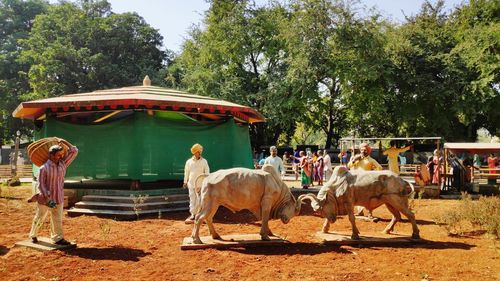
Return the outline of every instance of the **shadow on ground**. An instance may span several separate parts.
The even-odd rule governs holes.
[[[252,246],[248,246],[240,248],[220,249],[223,251],[232,251],[244,254],[259,255],[315,255],[332,252],[344,254],[353,253],[348,248],[369,248],[375,250],[382,248],[416,248],[434,250],[456,249],[469,250],[476,246],[458,242],[443,242],[424,240],[423,239],[414,243],[395,244],[388,240],[387,244],[378,242],[373,245],[365,244],[341,245],[330,243],[307,243],[303,242],[295,243],[291,243],[283,245],[271,245],[264,247]]]
[[[244,248],[239,248],[221,249],[221,251],[232,251],[244,254],[257,255],[316,255],[326,253],[331,253],[331,252],[347,254],[352,253],[348,249],[342,248],[337,245],[332,245],[317,243],[312,243],[301,242],[297,243],[293,243],[277,245],[267,245],[264,247],[252,246],[248,246]]]
[[[151,253],[145,252],[143,250],[127,248],[119,247],[112,247],[108,248],[78,248],[65,251],[67,255],[76,256],[87,259],[98,260],[111,260],[134,261],[139,261],[139,259],[146,256],[151,255]]]
[[[3,245],[0,245],[0,256],[2,256],[6,254],[10,251],[10,249]]]
[[[427,220],[416,219],[417,226],[418,225],[436,225],[436,222]],[[392,219],[384,218],[377,217],[379,220],[379,222],[384,222],[389,223],[391,220]],[[411,222],[407,219],[402,218],[400,221],[400,222],[405,223],[409,223]]]
[[[357,244],[349,245],[350,247],[359,248],[369,248],[373,249],[380,248],[414,248],[434,250],[458,249],[465,250],[469,250],[477,246],[460,242],[448,242],[434,241],[421,239],[413,243],[406,243],[402,244],[398,243],[392,243],[388,240],[387,244],[379,242],[375,245],[363,244]]]

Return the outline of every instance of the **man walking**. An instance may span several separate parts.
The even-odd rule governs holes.
[[[210,174],[208,163],[201,155],[203,151],[203,147],[199,144],[194,144],[191,148],[192,157],[186,161],[184,172],[184,182],[183,187],[188,188],[190,201],[189,206],[190,212],[191,214],[185,221],[186,224],[190,224],[194,223],[195,215],[199,202],[199,195],[195,189],[196,187],[196,180],[199,175],[204,174]]]
[[[68,151],[67,155],[64,155],[64,151],[61,145],[62,139],[58,139],[59,144],[49,147],[49,160],[40,167],[39,175],[38,188],[40,193],[36,196],[38,201],[36,214],[33,220],[31,230],[29,236],[33,243],[38,243],[38,232],[48,212],[51,214],[50,218],[51,226],[50,231],[52,241],[58,245],[70,245],[70,242],[64,239],[62,223],[63,212],[64,194],[63,188],[64,186],[64,180],[67,168],[77,156],[78,150],[76,146],[71,146]]]

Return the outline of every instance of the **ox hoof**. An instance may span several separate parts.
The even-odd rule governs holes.
[[[352,236],[351,234],[351,239],[354,240],[360,240],[360,239],[359,235],[355,234],[357,235],[354,234]]]
[[[193,238],[193,242],[191,243],[196,244],[203,244],[200,238]]]
[[[266,241],[270,241],[271,240],[269,236],[265,235],[267,236],[261,236],[261,240]]]
[[[212,235],[212,239],[217,240],[222,240],[221,236],[217,234],[218,235]]]
[[[385,230],[381,232],[384,234],[391,234],[392,230]]]
[[[414,234],[416,233],[412,234],[412,239],[421,239],[419,235],[420,234]]]

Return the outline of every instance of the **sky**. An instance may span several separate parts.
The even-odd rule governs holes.
[[[135,12],[144,18],[146,22],[154,28],[158,30],[163,37],[164,47],[175,52],[179,52],[182,44],[186,37],[190,28],[201,23],[205,11],[209,8],[209,4],[204,0],[108,0],[111,4],[113,12],[118,13],[131,12]],[[404,22],[404,15],[410,16],[416,14],[425,0],[361,0],[362,5],[370,8],[375,6],[382,14],[385,17],[397,22]],[[463,0],[445,0],[445,10],[449,10],[463,2]],[[267,3],[267,0],[257,0],[257,4]],[[431,4],[437,2],[437,0],[430,0]],[[51,4],[57,2],[56,0],[50,0]]]

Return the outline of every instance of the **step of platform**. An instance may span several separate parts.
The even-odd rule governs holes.
[[[129,196],[95,195],[84,195],[81,201],[76,203],[74,207],[68,210],[68,215],[72,217],[82,215],[91,215],[112,218],[119,220],[133,220],[148,215],[158,215],[162,213],[167,213],[185,211],[189,211],[189,196],[186,194],[172,194],[170,195],[142,196],[135,195]]]
[[[160,217],[162,213],[163,214],[178,212],[188,211],[190,207],[179,207],[175,208],[158,209],[150,210],[127,211],[121,210],[105,210],[89,209],[73,208],[67,211],[70,217],[74,217],[84,215],[90,215],[110,218],[118,220],[135,220],[140,218],[144,216],[152,216],[152,215]]]
[[[114,196],[92,195],[85,195],[82,197],[82,201],[103,202],[109,202],[132,203],[140,201],[144,203],[161,202],[170,202],[182,200],[189,200],[189,194],[172,194],[174,195],[154,196]]]
[[[185,207],[189,205],[189,200],[181,200],[179,201],[173,201],[153,202],[139,203],[141,202],[133,203],[124,203],[112,201],[80,201],[75,204],[75,208],[83,209],[116,210],[127,210],[131,211],[136,210],[144,210],[165,209],[170,208]]]

